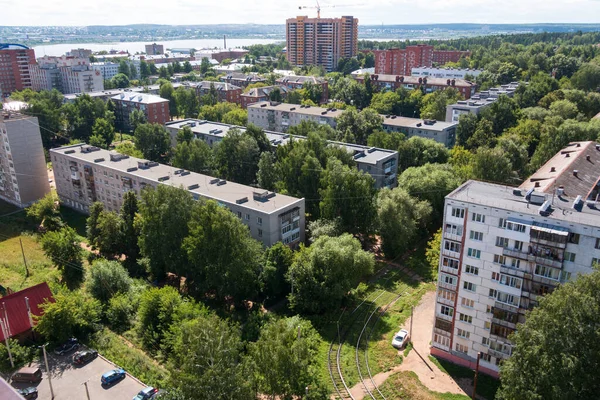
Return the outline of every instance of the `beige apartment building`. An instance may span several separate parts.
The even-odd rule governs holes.
[[[47,169],[38,121],[36,117],[25,116],[17,113],[5,113],[0,115],[0,198],[19,207],[27,207],[50,192]]]
[[[85,213],[89,213],[89,208],[94,201],[101,201],[109,211],[119,211],[122,204],[123,194],[133,190],[138,196],[145,187],[156,187],[161,184],[184,188],[196,199],[211,199],[226,207],[237,216],[248,226],[253,237],[269,247],[279,241],[294,248],[305,240],[305,200],[300,199],[188,171],[157,163],[128,156],[91,146],[78,144],[50,150],[54,168],[56,187],[61,203]]]

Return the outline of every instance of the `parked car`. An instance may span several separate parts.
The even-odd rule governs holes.
[[[38,396],[38,391],[36,387],[27,387],[29,388],[19,389],[17,391],[25,400],[36,399]]]
[[[79,348],[79,344],[77,339],[75,338],[71,338],[61,345],[54,350],[54,353],[58,355],[64,355]]]
[[[153,399],[156,394],[157,394],[158,390],[158,389],[149,386],[141,390],[133,399],[134,400],[146,400]]]
[[[36,383],[42,380],[42,373],[40,368],[34,367],[23,367],[13,374],[11,378],[12,382],[19,382]]]
[[[98,356],[98,352],[94,350],[84,350],[78,352],[73,355],[73,364],[78,365],[83,365],[94,359]]]
[[[392,346],[398,349],[401,349],[407,343],[409,338],[409,334],[407,330],[403,329],[402,329],[396,333],[392,341]]]
[[[102,375],[101,380],[102,385],[111,385],[125,378],[126,375],[124,370],[122,369],[115,369],[109,371]]]

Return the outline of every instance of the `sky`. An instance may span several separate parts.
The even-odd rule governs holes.
[[[35,25],[50,26],[121,25],[141,23],[168,24],[221,24],[230,23],[285,24],[285,19],[299,15],[316,16],[316,9],[298,10],[299,5],[315,6],[317,0],[228,0],[222,1],[206,0],[0,0],[0,25]],[[352,15],[358,18],[360,25],[450,23],[600,23],[600,0],[338,0],[321,1],[321,17],[332,17],[342,15]]]

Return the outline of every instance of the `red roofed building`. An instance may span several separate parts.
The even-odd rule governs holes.
[[[0,299],[0,320],[6,328],[8,337],[11,338],[17,337],[31,330],[31,321],[35,322],[34,316],[40,316],[44,313],[40,306],[48,300],[54,303],[54,298],[46,282],[42,283],[11,294]],[[5,341],[5,332],[0,328],[0,341]],[[26,298],[28,299],[31,316],[31,320],[28,313]]]

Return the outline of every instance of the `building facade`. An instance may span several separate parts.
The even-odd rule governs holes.
[[[600,167],[600,145],[593,142],[576,142],[568,145],[517,188],[475,181],[468,181],[446,197],[438,279],[437,299],[431,353],[469,367],[474,368],[478,352],[482,353],[480,367],[487,373],[497,376],[500,363],[511,355],[513,344],[508,338],[525,319],[526,312],[537,305],[540,297],[551,292],[560,284],[592,271],[592,265],[600,261],[600,212],[598,207]]]
[[[411,69],[411,76],[424,77],[429,77],[451,79],[464,79],[468,76],[472,77],[476,77],[481,74],[483,70],[472,69],[466,68],[467,69],[447,68],[421,67],[416,67]]]
[[[473,95],[467,100],[461,100],[446,107],[446,116],[445,120],[448,122],[458,122],[461,115],[471,113],[477,115],[483,110],[495,102],[500,96],[505,95],[509,97],[513,97],[515,92],[519,85],[519,82],[510,82],[512,83],[496,88],[492,88],[484,91],[478,92]]]
[[[286,20],[286,40],[287,50],[286,55],[289,62],[293,65],[297,66],[316,65],[321,66],[328,71],[336,70],[339,58],[348,58],[356,56],[358,52],[358,19],[351,16],[344,16],[340,18],[309,18],[305,16],[300,16]]]
[[[87,58],[76,58],[72,56],[63,56],[59,57],[47,56],[38,59],[36,64],[30,65],[30,71],[33,90],[49,90],[56,89],[65,94],[80,93],[99,91],[104,90],[104,80],[100,71],[93,68]]]
[[[212,89],[216,92],[217,98],[219,102],[228,102],[240,105],[241,103],[242,88],[232,84],[222,82],[204,81],[199,82],[188,82],[184,83],[184,86],[188,86],[195,89],[198,98],[211,93]]]
[[[404,134],[408,138],[415,136],[433,140],[449,148],[453,147],[455,143],[457,122],[446,122],[427,119],[421,119],[395,116],[393,115],[385,115],[383,121],[383,130],[386,132],[399,132]]]
[[[301,76],[289,75],[277,79],[276,82],[277,84],[285,86],[289,89],[293,90],[302,89],[308,84],[316,85],[321,87],[322,94],[321,96],[320,103],[325,103],[329,100],[328,85],[328,81],[324,78],[312,76]]]
[[[259,83],[265,83],[266,79],[256,73],[251,73],[247,74],[239,72],[227,72],[226,75],[220,77],[219,79],[223,82],[236,86],[243,88],[247,87],[249,85]]]
[[[382,90],[395,90],[399,88],[403,88],[409,90],[420,88],[426,93],[430,93],[434,91],[450,88],[456,88],[465,99],[469,99],[476,91],[476,83],[461,79],[449,79],[429,77],[408,76],[379,74],[373,74],[370,76],[371,84]],[[365,75],[355,75],[354,78],[359,82],[364,82]]]
[[[451,62],[456,62],[462,57],[470,56],[470,51],[462,51],[434,50],[433,46],[422,44],[408,46],[404,49],[370,50],[363,50],[364,53],[373,52],[375,57],[375,74],[405,75],[406,76],[411,75],[412,68],[423,67],[432,67],[434,63],[441,65]]]
[[[50,192],[46,164],[38,120],[36,117],[25,116],[17,113],[0,113],[0,198],[19,207],[27,207]]]
[[[0,43],[0,92],[3,96],[7,97],[14,91],[27,89],[32,87],[31,77],[29,69],[30,64],[35,64],[35,51],[26,46],[17,44],[6,44]]]
[[[108,210],[119,211],[122,204],[123,194],[133,190],[138,196],[145,187],[156,187],[161,184],[185,188],[195,200],[204,199],[214,200],[234,213],[248,226],[253,237],[269,247],[279,241],[291,246],[296,246],[304,240],[305,230],[305,200],[300,199],[195,173],[156,163],[127,156],[114,152],[87,145],[75,145],[50,150],[55,173],[56,189],[62,204],[88,214],[91,205],[96,201],[102,202]]]
[[[163,125],[170,120],[169,101],[158,96],[142,93],[121,93],[110,98],[115,103],[115,127],[123,132],[128,132],[131,130],[130,119],[130,114],[135,110],[141,110],[144,114],[148,123],[155,123]]]
[[[152,43],[153,44],[149,44],[145,45],[145,51],[147,55],[160,55],[164,54],[164,46],[160,44]]]
[[[254,88],[247,92],[240,95],[242,109],[243,108],[246,108],[250,105],[256,103],[264,101],[269,101],[271,93],[274,89],[278,89],[280,93],[282,99],[285,99],[289,90],[286,86],[278,85],[271,86],[266,86],[258,88]]]
[[[333,141],[327,141],[332,146],[338,146],[347,150],[352,156],[358,169],[372,176],[375,180],[375,187],[379,189],[385,187],[394,188],[397,184],[398,152],[390,150]],[[171,137],[172,147],[177,144],[176,138],[178,132],[186,126],[190,128],[194,134],[195,139],[203,140],[211,147],[222,140],[231,129],[245,130],[245,128],[226,124],[194,119],[185,119],[187,120],[176,121],[166,124],[166,128]],[[279,146],[287,144],[291,140],[305,140],[305,137],[272,131],[264,131],[273,149]]]

